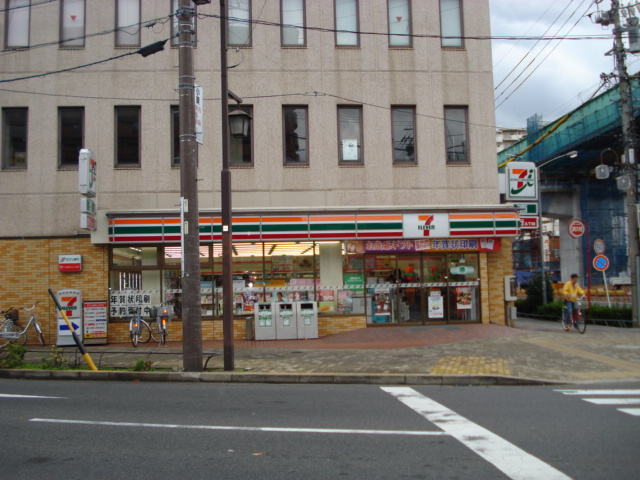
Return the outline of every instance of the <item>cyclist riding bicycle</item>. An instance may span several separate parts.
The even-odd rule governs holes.
[[[567,309],[568,321],[570,322],[573,317],[575,310],[575,303],[578,297],[585,295],[585,291],[578,285],[578,275],[575,273],[573,273],[570,280],[564,284],[561,293],[563,298],[564,298]]]

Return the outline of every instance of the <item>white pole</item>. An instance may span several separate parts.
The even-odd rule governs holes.
[[[608,305],[609,308],[611,308],[611,303],[609,293],[609,291],[606,279],[605,271],[603,270],[602,272],[603,276],[603,280],[605,288]]]

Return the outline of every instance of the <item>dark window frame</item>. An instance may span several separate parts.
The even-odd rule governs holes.
[[[409,49],[413,48],[413,23],[412,0],[406,0],[408,9],[409,21],[409,32],[407,37],[408,43],[407,45],[392,45],[392,41],[394,37],[398,36],[398,34],[392,34],[391,31],[390,0],[387,0],[387,14],[388,40],[388,44],[390,49]]]
[[[119,14],[120,0],[116,0],[115,5],[115,29],[116,29],[114,37],[115,47],[118,48],[135,48],[141,46],[141,36],[142,25],[138,25],[138,31],[137,33],[138,41],[135,45],[134,43],[128,44],[118,44],[118,32],[122,27],[118,24],[119,18],[118,20]],[[141,13],[142,4],[142,0],[138,0],[138,17],[141,21],[142,18]]]
[[[308,105],[282,105],[282,118],[283,140],[283,164],[286,166],[310,166],[309,147],[309,109]],[[287,160],[287,146],[290,141],[287,134],[287,117],[286,110],[294,111],[300,109],[304,110],[305,114],[304,122],[305,122],[304,128],[305,136],[304,141],[306,153],[306,161]]]
[[[334,0],[333,4],[334,10],[334,28],[336,31],[334,35],[335,46],[338,48],[360,48],[360,33],[359,35],[360,27],[359,0],[354,0],[356,9],[356,23],[355,32],[353,32],[356,36],[356,44],[342,44],[338,43],[338,34],[337,30],[339,30],[337,15],[337,2],[340,0]]]
[[[252,46],[253,35],[252,20],[252,0],[244,0],[248,2],[248,17],[247,21],[248,35],[248,42],[246,43],[237,44],[231,43],[231,38],[229,24],[229,10],[231,6],[231,2],[227,0],[226,5],[227,10],[225,26],[227,29],[227,46],[231,47],[242,48],[251,48]]]
[[[59,48],[64,49],[81,49],[85,48],[86,26],[86,0],[82,0],[83,6],[83,12],[84,18],[82,28],[82,45],[65,45],[65,41],[63,37],[64,30],[63,26],[65,11],[65,0],[61,0],[60,7],[59,37]]]
[[[26,49],[30,47],[30,36],[31,28],[30,30],[31,20],[31,0],[28,0],[28,7],[19,7],[22,8],[26,8],[28,11],[28,27],[27,44],[25,45],[9,45],[9,32],[10,16],[13,9],[10,4],[11,0],[7,0],[4,2],[5,8],[5,16],[4,31],[5,29],[4,41],[5,49],[11,50],[16,49]]]
[[[393,165],[417,165],[418,161],[417,148],[417,131],[416,124],[417,118],[415,105],[393,105],[390,107],[391,113],[391,129],[392,151]],[[396,144],[397,143],[395,136],[395,125],[394,112],[398,110],[410,110],[412,115],[412,120],[413,140],[412,144],[413,148],[413,160],[406,160],[400,161],[396,160]]]
[[[171,141],[171,167],[180,167],[180,142],[179,119],[179,105],[170,105],[171,127],[172,136]],[[177,143],[177,152],[176,149],[176,141]]]
[[[458,0],[459,4],[459,14],[460,36],[460,45],[443,45],[444,39],[444,35],[442,21],[442,0],[439,0],[440,22],[441,44],[441,49],[453,49],[457,50],[461,49],[465,49],[464,28],[464,15],[463,2],[462,0]]]
[[[365,159],[364,150],[364,128],[363,124],[364,122],[363,107],[360,105],[337,105],[338,148],[338,159],[339,166],[364,166]],[[345,160],[343,154],[344,154],[343,141],[344,140],[341,126],[340,113],[345,110],[353,110],[359,112],[359,139],[358,137],[359,144],[357,148],[359,149],[359,160]]]
[[[28,166],[28,137],[29,112],[27,107],[9,107],[2,109],[2,170],[26,170]],[[17,113],[19,112],[24,113],[24,165],[9,165],[9,156],[7,136],[9,132],[7,130],[7,114],[12,113]]]
[[[444,105],[444,127],[446,164],[450,166],[453,165],[460,165],[465,166],[470,165],[469,131],[469,108],[465,105]],[[464,159],[462,160],[451,160],[451,156],[457,156],[458,154],[454,152],[450,152],[450,149],[456,147],[456,144],[451,147],[449,145],[448,122],[462,123],[459,121],[447,118],[447,111],[460,111],[464,112],[464,153],[463,151]]]
[[[137,169],[141,168],[141,152],[142,148],[141,135],[141,106],[136,106],[127,105],[125,106],[114,106],[114,120],[115,124],[114,129],[114,167],[121,169]],[[120,125],[118,113],[126,110],[135,111],[137,112],[137,162],[125,162],[119,161],[120,153],[121,153],[119,140],[122,136],[120,134]]]
[[[285,21],[284,16],[283,0],[280,0],[280,12],[281,26],[280,30],[281,36],[281,46],[287,48],[303,48],[307,47],[307,41],[306,28],[307,24],[306,13],[306,0],[301,0],[303,12],[302,13],[302,26],[296,28],[302,28],[303,35],[302,36],[302,43],[284,43],[285,32],[284,25],[291,25]]]
[[[64,137],[63,114],[65,112],[81,112],[81,118],[80,149],[84,148],[85,132],[85,107],[68,106],[58,107],[58,169],[78,169],[78,161],[79,151],[76,153],[74,162],[65,162],[64,148],[63,135]]]

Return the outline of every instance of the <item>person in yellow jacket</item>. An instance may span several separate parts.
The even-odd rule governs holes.
[[[567,313],[568,317],[567,321],[570,322],[572,318],[573,314],[575,310],[575,301],[581,296],[585,295],[585,291],[579,286],[578,281],[578,275],[574,273],[571,275],[571,279],[567,282],[564,285],[561,292],[563,298],[564,298],[567,309]]]

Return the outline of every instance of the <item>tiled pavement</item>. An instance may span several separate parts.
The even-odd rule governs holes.
[[[617,380],[640,380],[640,330],[589,325],[584,336],[575,331],[563,332],[558,322],[518,319],[515,328],[497,325],[462,325],[371,328],[309,340],[253,341],[236,340],[234,344],[234,361],[237,374],[234,381],[246,377],[282,376],[293,379],[305,375],[320,375],[349,378],[408,376],[426,379],[436,376],[456,380],[484,377],[494,377],[539,382],[583,382]],[[179,369],[182,365],[179,342],[162,346],[147,344],[134,349],[128,344],[87,347],[94,362],[100,367],[131,367],[139,359],[151,359],[154,367]],[[209,359],[207,369],[223,374],[223,358],[221,354]],[[203,351],[222,353],[222,341],[204,341]],[[41,358],[49,350],[45,347],[28,353],[32,359]]]

